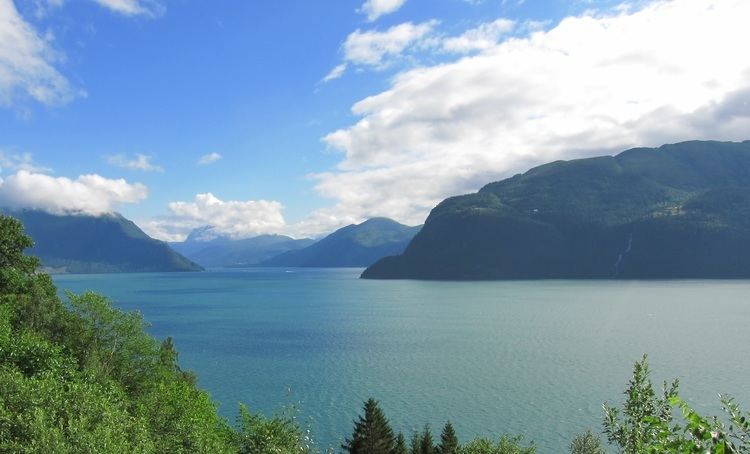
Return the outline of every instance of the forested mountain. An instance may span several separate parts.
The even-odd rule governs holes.
[[[198,271],[202,268],[171,249],[168,244],[150,237],[131,221],[118,214],[108,214],[99,216],[79,215],[55,215],[36,210],[21,210],[15,211],[5,210],[4,212],[20,220],[35,243],[29,253],[39,257],[46,268],[55,272],[80,273],[129,272]]]
[[[202,236],[204,229],[199,229],[191,233],[185,241],[171,244],[174,249],[198,264],[207,267],[218,267],[251,266],[286,252],[300,249],[315,243],[310,239],[294,239],[290,237],[281,235],[262,235],[250,238],[235,240],[225,236],[212,237],[206,238]]]
[[[365,271],[364,278],[470,279],[601,278],[750,278],[750,141],[738,143],[693,141],[654,148],[635,148],[618,155],[551,163],[484,187],[477,193],[449,198],[433,209],[424,226],[402,255],[385,258]]]
[[[360,224],[343,227],[317,242],[303,249],[287,252],[261,263],[264,266],[317,267],[365,267],[386,256],[401,253],[421,227],[409,227],[386,218],[372,218]]]

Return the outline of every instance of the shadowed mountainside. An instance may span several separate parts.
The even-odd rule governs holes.
[[[168,244],[150,237],[131,221],[118,214],[108,214],[99,216],[79,215],[55,215],[36,210],[4,211],[22,222],[25,229],[34,241],[34,247],[28,252],[38,257],[46,268],[55,272],[82,273],[139,272],[188,271],[200,271],[202,268],[171,249]]]
[[[611,278],[750,278],[750,140],[740,143],[692,141],[655,148],[635,148],[618,155],[550,163],[501,181],[489,184],[476,193],[447,199],[433,209],[424,226],[402,255],[384,258],[363,272],[363,278],[466,279]]]
[[[262,266],[281,267],[366,267],[383,257],[400,253],[419,230],[422,226],[410,227],[386,218],[372,218],[360,224],[343,227],[317,242],[303,249],[288,252],[261,263]]]

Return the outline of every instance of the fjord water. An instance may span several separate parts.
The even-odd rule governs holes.
[[[472,282],[373,281],[357,279],[360,269],[249,269],[183,273],[64,275],[54,277],[61,290],[93,290],[109,295],[122,310],[139,310],[152,325],[149,331],[158,338],[172,336],[180,353],[180,365],[198,373],[201,385],[220,403],[221,412],[233,421],[239,401],[270,415],[284,405],[297,405],[321,447],[337,446],[350,432],[363,400],[371,396],[379,399],[394,428],[408,434],[428,422],[437,434],[445,421],[451,419],[461,438],[518,433],[535,442],[542,453],[565,452],[572,437],[588,428],[599,431],[602,401],[621,403],[634,360],[648,352],[656,382],[679,376],[683,396],[701,413],[720,414],[717,392],[732,393],[744,408],[750,407],[750,281],[552,281]]]

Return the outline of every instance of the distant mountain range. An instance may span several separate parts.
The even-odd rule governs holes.
[[[210,227],[194,230],[184,242],[170,243],[174,249],[200,265],[207,267],[230,267],[253,266],[261,262],[286,252],[301,249],[316,242],[310,239],[294,239],[287,236],[277,235],[263,235],[250,238],[237,240],[224,236],[212,236]]]
[[[265,261],[261,262],[261,266],[278,267],[367,267],[382,257],[401,253],[421,227],[410,227],[386,218],[373,218],[357,225],[349,225],[338,230],[317,242],[302,249],[287,252]]]
[[[40,258],[44,266],[53,272],[83,273],[134,272],[198,271],[202,268],[173,250],[166,243],[151,238],[132,222],[118,214],[110,214],[99,216],[77,215],[56,215],[34,210],[3,210],[2,213],[12,216],[20,220],[36,245],[29,253]]]
[[[554,162],[484,187],[478,193],[449,198],[433,209],[420,233],[413,239],[403,254],[382,259],[362,273],[364,278],[475,279],[586,278],[750,278],[750,141],[739,143],[693,141],[659,147],[631,149],[616,156]]]

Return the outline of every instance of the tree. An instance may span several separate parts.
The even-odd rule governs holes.
[[[406,446],[406,442],[403,433],[399,433],[396,439],[393,451],[393,454],[409,454],[409,452]]]
[[[434,443],[429,425],[426,424],[420,437],[419,448],[419,452],[414,454],[434,454],[435,450]]]
[[[364,403],[364,414],[356,421],[353,433],[351,439],[347,439],[342,448],[346,451],[352,454],[391,454],[395,446],[395,437],[387,419],[375,399],[371,398]]]
[[[609,442],[618,446],[622,453],[631,454],[672,452],[689,453],[750,453],[750,425],[747,420],[750,416],[745,417],[730,397],[721,395],[721,402],[731,424],[728,428],[718,417],[706,418],[700,415],[678,396],[678,380],[673,381],[671,385],[664,384],[662,396],[657,397],[650,379],[650,371],[645,354],[641,361],[635,363],[633,376],[625,393],[627,398],[622,410],[604,404],[605,413],[603,426]],[[676,421],[671,412],[674,407],[681,411],[682,421]]]
[[[451,423],[447,422],[444,427],[441,434],[441,439],[440,443],[436,449],[436,454],[455,454],[458,450],[459,445],[457,437],[453,427]]]
[[[593,434],[590,429],[583,434],[575,437],[570,446],[571,454],[605,454],[605,451],[602,446],[600,439]]]
[[[523,446],[521,437],[514,437],[502,436],[497,442],[487,439],[481,438],[475,439],[460,448],[458,454],[533,454],[537,451],[533,444],[529,446]]]
[[[238,418],[237,443],[239,447],[238,454],[273,453],[298,454],[306,454],[312,451],[310,436],[299,427],[293,415],[287,414],[280,415],[270,418],[258,413],[250,413],[246,406],[241,405]]]

